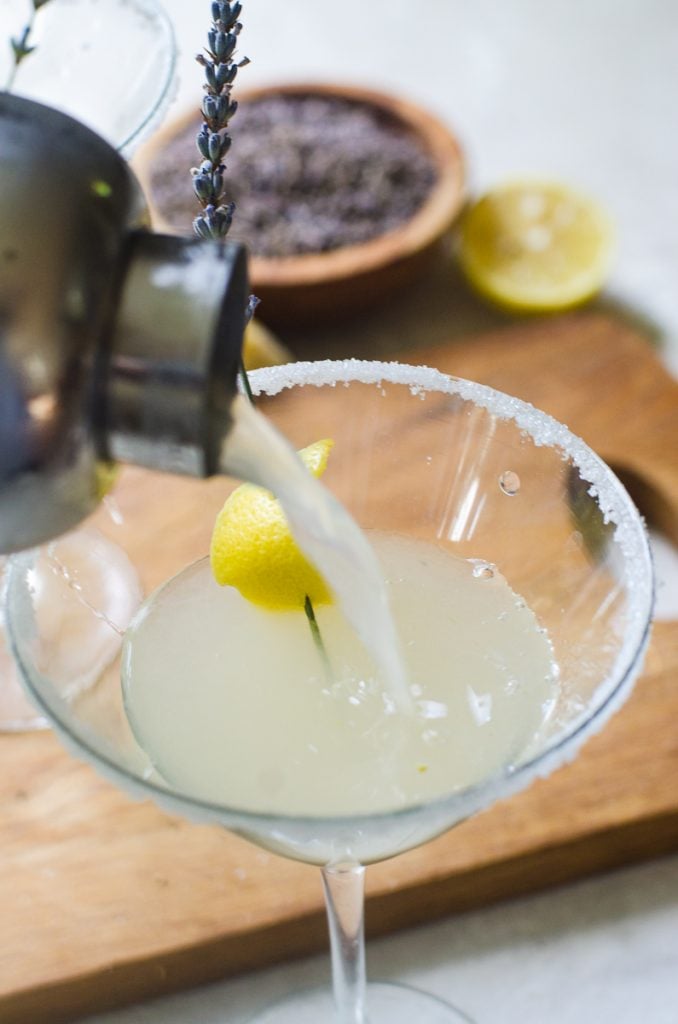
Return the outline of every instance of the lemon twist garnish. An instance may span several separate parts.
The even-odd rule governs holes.
[[[243,360],[246,371],[250,371],[261,367],[278,365],[291,361],[292,355],[273,333],[257,320],[253,318],[247,325],[244,337]]]
[[[316,605],[332,602],[332,597],[323,578],[305,557],[295,542],[280,503],[269,491],[256,485],[242,484],[229,496],[217,517],[211,540],[210,558],[213,575],[218,584],[236,587],[245,598],[270,610],[304,609],[308,602]],[[320,477],[325,470],[333,441],[324,438],[301,450],[298,454],[313,476]]]
[[[506,184],[490,191],[469,208],[462,223],[460,246],[460,262],[469,282],[484,296],[505,309],[526,312],[553,312],[579,305],[593,296],[602,286],[608,273],[613,245],[613,229],[608,217],[595,201],[565,185],[555,182],[524,181]]]
[[[120,468],[116,463],[101,460],[96,462],[95,469],[95,486],[97,499],[102,500],[113,488],[119,475]]]

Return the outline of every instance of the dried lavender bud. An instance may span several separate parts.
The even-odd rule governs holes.
[[[14,56],[17,65],[36,48],[27,44],[28,34],[28,28],[25,28],[22,34],[19,38],[11,38],[10,43]]]
[[[27,23],[18,37],[10,37],[9,42],[13,57],[13,63],[4,87],[8,92],[12,89],[19,66],[37,47],[29,44],[29,38],[33,29],[36,13],[50,0],[33,0],[32,7]]]
[[[371,105],[337,98],[280,94],[242,103],[233,130],[235,140],[224,175],[225,187],[237,205],[238,215],[232,230],[233,237],[247,244],[254,256],[281,257],[303,253],[331,251],[349,245],[360,244],[396,228],[422,206],[436,178],[432,159],[403,124]],[[184,228],[192,215],[184,188],[175,169],[190,159],[193,129],[169,143],[151,178],[155,203],[174,227]]]
[[[222,161],[230,148],[231,144],[231,139],[227,135],[221,136],[215,132],[210,135],[208,146],[209,158],[214,164]]]
[[[213,6],[213,20],[220,23],[227,30],[234,26],[238,19],[242,10],[242,5],[239,3],[215,3]]]
[[[260,302],[260,301],[256,295],[250,295],[248,301],[246,309],[245,318],[246,325],[252,318]]]
[[[202,112],[209,125],[216,122],[218,118],[218,97],[211,95],[207,95],[203,97],[202,108]]]
[[[202,127],[196,138],[196,143],[199,151],[206,161],[212,159],[210,151],[210,141],[212,137],[207,124],[203,123]]]
[[[208,205],[201,216],[194,219],[193,226],[196,234],[205,239],[218,240],[223,239],[228,232],[232,220],[234,209],[233,203],[216,208],[212,205]]]
[[[220,124],[220,126],[225,127],[232,116],[237,112],[238,105],[237,101],[228,99],[230,98],[224,94],[218,97],[218,117]]]
[[[237,70],[234,66],[227,63],[220,63],[213,69],[214,85],[215,90],[220,90],[225,86],[230,84],[235,76]]]
[[[205,77],[207,84],[212,90],[216,90],[217,88],[215,65],[206,62],[204,66],[205,73]]]
[[[195,173],[193,177],[193,186],[195,194],[200,201],[209,204],[214,203],[215,197],[211,179],[211,173],[200,170]]]
[[[234,51],[237,44],[237,33],[228,33],[218,32],[216,35],[216,46],[214,50],[215,59],[217,63],[224,63],[230,59]]]
[[[224,168],[222,164],[216,170],[212,171],[211,178],[211,185],[213,193],[216,196],[221,195],[224,186],[223,173]]]

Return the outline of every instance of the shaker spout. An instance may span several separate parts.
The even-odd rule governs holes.
[[[230,405],[236,392],[248,296],[247,256],[242,245],[138,232],[131,240],[129,261],[113,321],[110,345],[104,349],[104,362],[97,376],[103,390],[100,406],[100,443],[108,458],[152,468],[205,477],[218,471],[219,450],[231,423]]]

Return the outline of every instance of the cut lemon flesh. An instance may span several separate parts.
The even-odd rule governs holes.
[[[210,547],[210,559],[213,574],[217,584],[235,586],[246,599],[271,610],[303,609],[307,595],[314,605],[331,602],[332,598],[322,577],[305,557],[295,542],[280,504],[268,490],[251,484],[241,484],[227,499],[216,520]],[[319,478],[325,470],[333,442],[327,438],[300,450],[299,456],[312,474]]]
[[[244,341],[243,354],[245,369],[249,371],[262,367],[278,365],[291,361],[293,357],[291,353],[278,339],[273,333],[258,320],[254,319],[248,323],[245,333]]]
[[[506,184],[490,191],[471,206],[462,221],[460,248],[461,265],[471,284],[483,295],[504,308],[518,311],[551,312],[579,305],[593,296],[603,285],[609,270],[613,245],[613,230],[607,215],[595,201],[560,183],[527,181]]]

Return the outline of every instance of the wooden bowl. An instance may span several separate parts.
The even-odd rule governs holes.
[[[426,110],[401,98],[357,86],[316,84],[286,84],[247,91],[239,96],[240,103],[270,95],[334,97],[374,107],[403,124],[420,142],[433,161],[437,176],[427,198],[411,218],[394,230],[362,244],[347,246],[328,252],[298,255],[282,258],[250,257],[251,290],[261,299],[260,318],[275,326],[319,324],[358,313],[413,284],[431,266],[463,204],[464,196],[464,161],[458,140],[446,125]],[[163,152],[169,141],[185,131],[192,121],[199,129],[200,117],[191,111],[168,125],[139,150],[133,163],[147,197],[154,227],[161,231],[177,231],[166,220],[154,201],[152,179],[154,169],[162,164]]]

